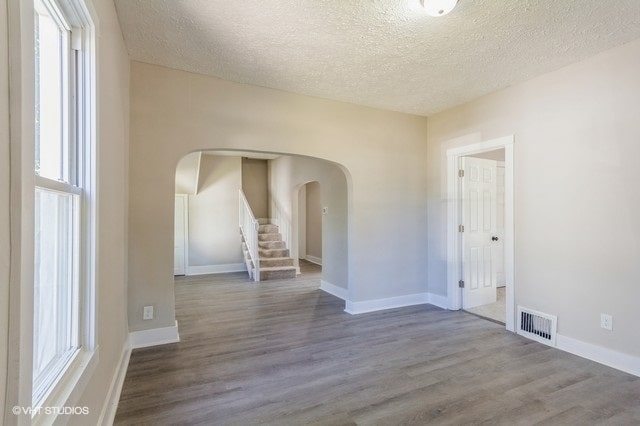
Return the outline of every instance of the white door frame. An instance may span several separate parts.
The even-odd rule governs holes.
[[[447,281],[447,289],[449,309],[458,310],[462,308],[462,292],[458,285],[461,275],[462,248],[461,241],[461,236],[459,231],[461,207],[461,193],[459,171],[460,157],[504,148],[505,152],[505,219],[504,252],[506,287],[506,330],[515,331],[515,318],[514,265],[514,134],[504,137],[454,148],[447,150],[447,197],[449,201],[447,215],[447,256],[448,260]]]

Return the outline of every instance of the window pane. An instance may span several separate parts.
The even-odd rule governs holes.
[[[77,289],[78,241],[78,225],[77,220],[78,196],[36,187],[35,206],[35,240],[34,317],[33,377],[35,397],[38,392],[43,392],[48,385],[64,368],[69,355],[77,346],[77,337],[78,293]]]
[[[41,1],[36,1],[35,39],[36,81],[36,129],[35,170],[38,175],[56,180],[69,182],[68,163],[69,154],[68,143],[68,127],[66,110],[68,85],[66,79],[67,75],[67,30],[62,31]]]

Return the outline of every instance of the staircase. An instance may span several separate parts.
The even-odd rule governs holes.
[[[250,278],[255,281],[295,278],[297,270],[279,231],[278,226],[270,223],[269,219],[256,219],[242,189],[239,189],[239,223],[242,240],[242,247],[247,268]]]
[[[269,219],[259,219],[258,236],[259,267],[260,277],[260,281],[282,279],[295,278],[296,274],[296,270],[293,259],[289,256],[289,252],[279,232],[278,226],[268,223]],[[253,278],[255,274],[255,270],[246,242],[243,242],[242,246],[249,275]]]

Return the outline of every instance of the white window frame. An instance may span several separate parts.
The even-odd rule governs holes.
[[[70,52],[76,51],[75,66],[69,69],[71,81],[75,83],[74,93],[75,101],[70,103],[71,117],[65,124],[75,129],[74,141],[70,143],[70,150],[78,149],[68,155],[78,163],[71,165],[69,180],[76,185],[56,181],[36,175],[34,181],[34,187],[80,195],[79,208],[79,304],[77,349],[68,359],[66,367],[61,374],[53,378],[48,390],[38,401],[32,400],[31,408],[44,407],[60,407],[72,405],[79,397],[90,378],[98,362],[98,352],[96,330],[96,291],[97,269],[96,264],[97,230],[97,159],[96,80],[96,32],[91,5],[82,0],[41,0],[53,6],[64,20],[70,32]],[[55,411],[33,409],[33,424],[52,423],[56,416]]]

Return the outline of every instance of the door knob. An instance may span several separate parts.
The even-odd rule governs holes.
[[[493,236],[492,239],[492,241],[497,241],[500,239],[496,236]]]

